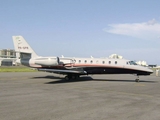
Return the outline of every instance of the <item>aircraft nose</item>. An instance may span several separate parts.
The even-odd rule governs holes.
[[[148,68],[148,73],[151,74],[153,73],[153,70]]]

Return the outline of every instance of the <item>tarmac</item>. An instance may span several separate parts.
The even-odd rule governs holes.
[[[105,75],[83,76],[77,80],[71,80],[67,81],[62,78],[65,76],[42,72],[20,72],[16,73],[0,73],[0,120],[160,120],[160,77],[156,77],[155,75],[147,76],[140,76],[140,82],[136,84],[135,80],[136,76],[132,75]]]

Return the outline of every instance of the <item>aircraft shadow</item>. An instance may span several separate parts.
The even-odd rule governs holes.
[[[116,82],[134,82],[135,84],[135,80],[130,80],[116,79],[93,79],[93,81],[103,81]],[[141,80],[141,78],[139,83],[143,82],[148,83],[157,83],[157,81],[145,80]]]
[[[54,84],[67,83],[75,82],[79,82],[92,81],[94,79],[90,77],[81,77],[77,79],[75,79],[67,80],[63,78],[64,79],[60,79],[56,81],[53,81],[45,83],[46,84]]]
[[[58,80],[44,83],[47,84],[58,84],[65,83],[78,82],[93,81],[101,81],[108,82],[106,81],[111,82],[134,82],[135,84],[135,80],[131,80],[117,79],[95,79],[89,76],[84,76],[74,80],[75,79],[67,80],[65,79],[60,77],[54,76],[46,76],[42,77],[34,77],[31,79],[58,79]],[[139,83],[143,83],[141,82],[146,83],[157,83],[157,81],[145,80],[141,80],[141,78]]]
[[[65,79],[60,77],[54,76],[44,76],[42,77],[33,77],[30,79],[56,79],[56,81],[53,81],[45,83],[46,84],[56,84],[65,83],[78,82],[91,81],[93,80],[93,78],[89,76],[80,77],[80,78],[73,80],[75,79],[67,80]],[[57,79],[58,79],[58,80],[57,81]]]
[[[30,79],[61,79],[61,77],[53,76],[44,76],[40,77],[33,77]]]

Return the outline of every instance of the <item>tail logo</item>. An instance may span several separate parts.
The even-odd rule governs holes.
[[[19,37],[16,37],[16,39],[19,39]]]

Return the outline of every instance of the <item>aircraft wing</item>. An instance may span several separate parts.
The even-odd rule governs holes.
[[[87,74],[87,72],[83,70],[76,70],[72,69],[74,70],[70,69],[64,69],[66,70],[60,69],[45,69],[41,68],[37,70],[40,71],[51,72],[61,74],[78,74],[83,75]]]

